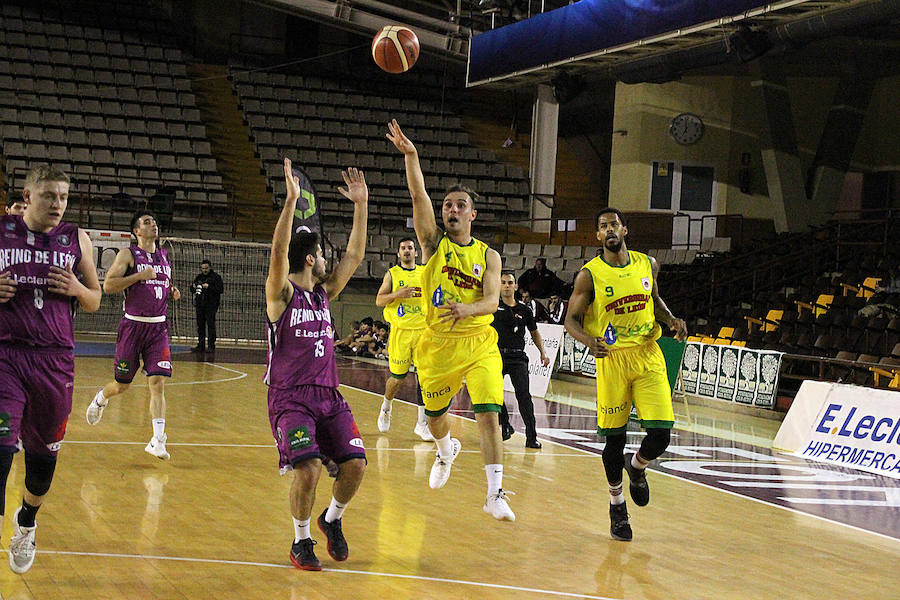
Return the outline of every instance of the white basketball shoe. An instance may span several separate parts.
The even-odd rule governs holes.
[[[145,452],[162,460],[168,460],[171,455],[167,452],[165,444],[167,437],[164,433],[162,439],[152,436],[145,448]]]
[[[13,522],[13,535],[9,543],[9,561],[10,567],[13,572],[21,574],[27,572],[33,564],[36,552],[35,534],[36,528],[36,524],[31,527],[23,527],[18,524],[18,515],[21,510],[21,505],[13,514],[12,518]]]
[[[485,512],[491,515],[496,519],[503,521],[515,521],[515,515],[509,506],[508,501],[508,496],[515,494],[512,492],[501,490],[495,494],[489,494],[486,499],[483,509]]]
[[[102,387],[97,393],[87,408],[86,413],[86,420],[91,425],[95,425],[99,423],[102,417],[103,412],[109,401],[102,396]]]
[[[438,451],[430,473],[429,484],[430,488],[435,489],[439,489],[443,487],[449,479],[452,463],[458,455],[461,449],[461,444],[459,440],[455,438],[451,438],[452,452],[449,457],[442,457]]]

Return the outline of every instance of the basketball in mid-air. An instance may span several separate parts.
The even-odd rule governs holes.
[[[390,25],[382,28],[375,36],[372,43],[372,55],[375,62],[381,69],[389,73],[403,73],[410,69],[415,63],[419,55],[420,49],[418,38],[412,30],[404,26],[398,25]]]

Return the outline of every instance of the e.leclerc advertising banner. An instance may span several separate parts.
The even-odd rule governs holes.
[[[900,479],[900,392],[839,384],[833,384],[825,397],[818,415],[810,427],[808,436],[793,454],[799,457],[856,469]]]

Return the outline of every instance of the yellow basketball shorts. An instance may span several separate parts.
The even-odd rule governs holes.
[[[404,378],[407,374],[413,362],[413,354],[414,350],[425,329],[402,329],[394,326],[390,333],[388,342],[389,368],[392,376],[398,378]]]
[[[447,411],[454,396],[460,391],[464,378],[472,400],[474,412],[500,412],[503,404],[503,387],[502,360],[497,345],[498,337],[495,329],[489,325],[470,334],[460,335],[435,334],[430,328],[425,330],[414,350],[414,358],[427,416],[439,416]]]
[[[674,416],[665,360],[659,345],[655,341],[639,346],[614,350],[606,357],[596,359],[597,371],[597,406],[598,434],[602,436],[625,432],[633,403],[643,428],[673,428]]]

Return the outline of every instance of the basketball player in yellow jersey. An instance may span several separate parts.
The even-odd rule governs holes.
[[[378,430],[383,433],[390,431],[392,400],[411,367],[413,351],[425,328],[425,321],[421,298],[421,275],[423,267],[416,264],[417,253],[414,239],[408,237],[400,240],[398,251],[398,264],[392,267],[385,273],[382,284],[376,296],[376,305],[384,308],[383,317],[391,326],[388,349],[390,376],[386,382],[383,402],[377,421]],[[425,441],[433,441],[426,419],[424,405],[419,405],[417,423],[413,431]],[[417,404],[422,401],[417,389]]]
[[[449,478],[451,466],[461,447],[459,440],[450,437],[450,426],[447,411],[454,395],[460,391],[464,377],[471,397],[479,434],[488,487],[484,511],[499,520],[514,521],[515,516],[508,504],[507,493],[502,490],[502,441],[498,415],[503,404],[502,360],[497,345],[497,332],[490,325],[499,302],[501,263],[499,254],[471,235],[471,226],[477,214],[474,204],[478,194],[464,186],[454,185],[445,195],[441,210],[444,232],[437,225],[433,206],[426,189],[416,148],[393,119],[389,126],[388,138],[404,155],[407,180],[413,203],[413,222],[425,263],[421,282],[426,325],[414,354],[430,428],[437,445],[437,454],[428,483],[432,489],[441,488]]]
[[[566,330],[576,339],[588,347],[597,360],[598,434],[606,438],[602,458],[609,486],[611,534],[615,540],[629,541],[632,537],[622,486],[622,466],[629,472],[631,498],[640,507],[650,502],[645,470],[650,461],[660,456],[667,448],[674,419],[665,360],[656,340],[661,336],[660,322],[673,330],[680,341],[687,336],[685,321],[673,316],[659,295],[656,280],[659,268],[655,259],[639,252],[628,251],[625,242],[628,231],[621,212],[613,208],[605,208],[597,216],[597,238],[602,244],[602,254],[587,263],[576,277],[565,323]],[[627,423],[633,402],[646,434],[638,451],[627,459],[624,455]]]

